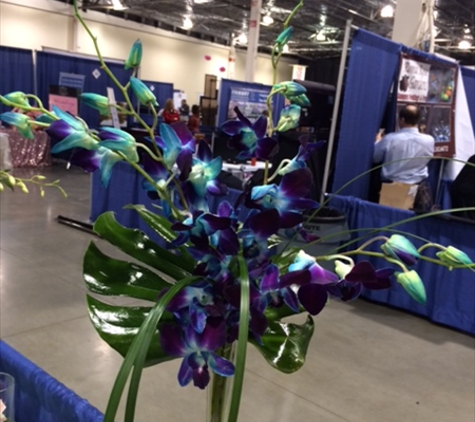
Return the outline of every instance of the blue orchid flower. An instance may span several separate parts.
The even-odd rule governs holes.
[[[129,55],[124,65],[124,69],[129,69],[139,67],[141,63],[142,57],[142,50],[143,52],[141,40],[139,39],[135,41],[130,50]]]
[[[281,299],[292,310],[297,313],[299,312],[299,304],[297,296],[290,286],[282,287],[279,282],[279,268],[273,264],[268,266],[260,284],[260,289],[262,293],[267,295],[270,303],[272,301],[278,304]]]
[[[20,134],[25,138],[30,140],[34,139],[34,135],[30,125],[31,119],[27,116],[23,114],[19,113],[11,112],[7,112],[0,114],[0,120],[12,126],[16,127]]]
[[[136,145],[135,138],[131,135],[123,130],[112,128],[106,128],[98,134],[101,139],[100,146],[109,149],[113,151],[122,153],[128,160],[135,163],[139,161],[139,157],[136,149]]]
[[[85,122],[72,116],[72,115],[63,111],[54,105],[53,110],[55,114],[59,119],[52,123],[46,131],[51,138],[59,142],[54,145],[52,149],[52,153],[57,153],[74,148],[79,147],[89,150],[95,150],[99,148],[99,143],[91,135]]]
[[[215,373],[223,377],[228,377],[234,375],[235,368],[232,363],[216,354],[215,351],[224,345],[226,341],[226,327],[224,321],[218,318],[208,318],[207,323],[202,333],[198,333],[191,325],[187,327],[183,330],[179,325],[166,324],[160,327],[160,341],[163,351],[169,355],[183,358],[178,375],[178,381],[181,386],[186,386],[193,380],[194,385],[203,390],[208,384],[210,380],[209,368]]]
[[[279,120],[275,129],[278,132],[284,132],[294,128],[298,127],[300,118],[301,108],[300,106],[293,104],[284,107],[281,111]]]
[[[255,123],[251,123],[241,112],[237,106],[234,110],[238,116],[238,120],[230,120],[226,122],[221,126],[221,130],[232,137],[228,142],[228,147],[239,150],[238,159],[247,159],[255,157],[263,160],[267,160],[273,156],[277,151],[278,144],[276,140],[266,136],[268,120],[266,116],[259,116]]]
[[[337,275],[325,269],[318,264],[314,258],[302,251],[300,251],[297,255],[294,261],[289,267],[289,272],[281,277],[280,282],[280,287],[288,287],[292,285],[296,285],[300,286],[298,290],[298,299],[302,306],[312,315],[316,315],[322,311],[326,304],[328,299],[327,286],[336,284],[339,280]]]
[[[312,176],[308,169],[300,169],[284,175],[279,186],[273,184],[253,187],[251,192],[250,199],[246,205],[250,207],[264,210],[269,209],[275,209],[279,212],[281,228],[290,228],[300,224],[303,220],[302,211],[318,207],[318,203],[312,200],[307,198],[310,192]]]
[[[162,162],[157,161],[150,156],[146,151],[141,149],[138,151],[139,155],[139,163],[145,171],[154,181],[156,185],[152,184],[149,180],[143,178],[142,183],[142,188],[147,191],[148,196],[153,200],[159,199],[156,186],[162,189],[167,189],[167,180],[170,175],[169,172]],[[168,188],[171,193],[172,189],[168,187]],[[165,200],[163,205],[167,204]]]
[[[94,109],[99,111],[101,115],[106,116],[110,114],[109,105],[109,101],[107,97],[93,93],[83,93],[79,96],[84,104]]]
[[[109,149],[100,146],[95,150],[91,150],[81,149],[74,153],[71,159],[71,164],[82,168],[88,172],[93,172],[99,169],[101,174],[101,182],[104,187],[107,187],[109,183],[113,166],[118,162],[123,160],[119,155]]]
[[[321,147],[325,144],[325,141],[322,141],[310,143],[308,141],[309,138],[307,134],[299,138],[300,146],[297,155],[285,166],[277,173],[280,175],[284,175],[293,171],[307,167],[306,162],[309,158],[313,151]]]
[[[147,106],[151,105],[157,107],[159,107],[155,96],[149,88],[141,81],[134,77],[130,77],[130,85],[132,90],[139,101],[142,105]]]
[[[208,205],[205,199],[207,193],[214,195],[224,195],[228,192],[226,185],[219,183],[216,179],[221,171],[222,167],[222,157],[212,158],[212,154],[210,149],[206,142],[200,142],[198,147],[197,156],[192,162],[192,169],[187,180],[182,184],[182,188],[189,206],[193,209],[207,211]]]

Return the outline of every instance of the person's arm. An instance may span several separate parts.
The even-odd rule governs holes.
[[[373,162],[375,163],[379,163],[383,161],[384,159],[388,141],[388,137],[386,136],[380,140],[375,142],[374,146],[373,157]]]

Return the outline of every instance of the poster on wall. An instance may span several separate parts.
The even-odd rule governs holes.
[[[419,126],[420,132],[432,135],[435,140],[435,156],[453,157],[455,152],[454,115],[455,96],[457,79],[457,65],[422,59],[418,57],[406,54],[401,55],[397,95],[397,112],[407,104],[416,104],[419,108],[421,115]]]
[[[233,119],[237,118],[234,108],[237,106],[244,115],[252,122],[253,122],[267,110],[266,100],[270,90],[258,90],[247,88],[242,88],[234,89],[231,90],[230,100],[228,106],[227,119]]]
[[[78,115],[78,97],[81,93],[80,89],[68,87],[55,85],[50,85],[49,90],[49,109],[52,110],[53,106],[56,106],[62,110],[70,113],[74,115]]]

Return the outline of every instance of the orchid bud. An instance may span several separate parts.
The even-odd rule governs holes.
[[[107,97],[93,93],[84,93],[80,96],[83,103],[90,107],[99,111],[101,115],[106,116],[110,114],[109,107],[109,101]]]
[[[452,246],[448,246],[445,250],[441,251],[436,254],[439,259],[444,262],[452,266],[469,265],[473,264],[473,262],[468,255],[464,252]]]
[[[4,113],[0,114],[0,119],[4,122],[17,128],[21,135],[25,138],[30,139],[34,139],[34,136],[31,127],[29,123],[32,120],[27,116],[21,113],[9,112]]]
[[[346,276],[350,273],[354,266],[352,265],[346,264],[339,260],[335,260],[335,272],[341,280],[345,279]]]
[[[129,69],[134,68],[140,66],[142,57],[142,44],[140,40],[136,40],[132,46],[127,59],[124,66],[125,69]]]
[[[279,48],[281,52],[284,45],[285,46],[290,40],[293,34],[294,30],[294,29],[291,25],[284,30],[280,33],[276,39],[275,43]]]
[[[288,130],[292,129],[298,126],[300,118],[300,114],[301,110],[300,106],[296,105],[291,105],[286,107],[281,111],[280,118],[278,122],[275,130],[278,132],[284,132]]]
[[[295,97],[306,93],[306,88],[303,86],[295,82],[291,81],[287,81],[280,83],[273,86],[273,91],[275,91],[279,90],[279,92],[287,98],[290,99],[291,97]]]
[[[408,239],[403,236],[398,234],[394,234],[380,247],[386,255],[393,258],[401,261],[405,264],[410,266],[415,265],[420,257],[419,253],[415,247]]]
[[[16,91],[5,95],[4,98],[14,104],[20,107],[31,108],[27,97],[26,94],[20,91]]]
[[[155,95],[152,92],[143,82],[133,76],[130,80],[130,85],[134,93],[138,99],[141,104],[146,106],[149,105],[158,106]]]
[[[1,182],[0,184],[0,192],[3,192],[4,190],[4,186]]]
[[[301,94],[297,96],[288,97],[289,100],[293,103],[298,105],[302,107],[306,107],[310,105],[310,101],[306,95],[305,94]]]
[[[397,282],[401,284],[408,294],[417,302],[421,304],[426,304],[426,293],[425,288],[419,276],[416,271],[412,270],[405,272],[396,272],[396,276]]]

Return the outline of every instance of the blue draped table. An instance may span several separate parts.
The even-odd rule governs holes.
[[[460,330],[475,334],[475,273],[469,270],[451,270],[421,260],[414,268],[418,273],[423,281],[427,291],[427,305],[421,305],[417,303],[407,295],[401,286],[395,283],[393,288],[387,291],[364,291],[364,297],[374,301],[391,305],[426,317],[435,322],[447,325]],[[392,228],[405,231],[445,246],[451,245],[466,252],[473,260],[475,256],[475,224],[467,223],[442,217],[429,217],[414,222],[406,223]],[[346,214],[348,221],[349,229],[358,229],[383,227],[414,216],[414,212],[387,207],[372,203],[353,197],[345,197],[335,196],[330,205]],[[369,258],[374,265],[381,267],[381,259]],[[362,230],[353,235],[353,239],[368,233]],[[418,248],[423,243],[416,239],[411,239]],[[434,249],[429,249],[424,252],[435,253]],[[361,240],[354,245],[361,245],[365,240]],[[369,250],[378,251],[379,245]]]
[[[0,371],[9,374],[15,378],[15,422],[102,422],[103,416],[98,410],[23,356],[0,339]]]

